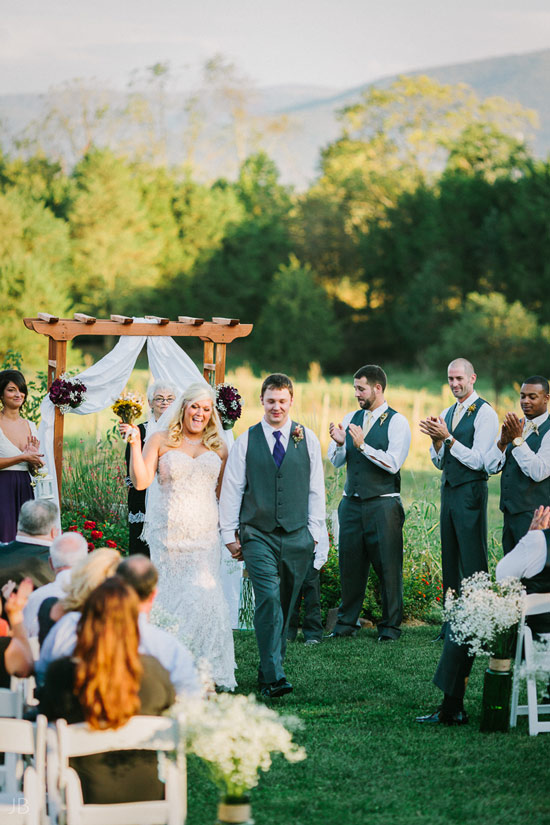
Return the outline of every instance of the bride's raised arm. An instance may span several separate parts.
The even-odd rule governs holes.
[[[162,433],[155,433],[148,438],[142,453],[140,430],[134,426],[120,423],[119,428],[122,435],[127,434],[127,439],[130,446],[130,461],[129,472],[132,483],[137,490],[144,490],[152,483],[157,469],[159,454],[162,442]]]

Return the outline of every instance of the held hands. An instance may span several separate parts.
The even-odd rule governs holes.
[[[532,521],[529,528],[530,532],[532,530],[547,529],[550,525],[550,507],[540,506],[534,513]]]
[[[237,531],[235,534],[235,541],[225,545],[231,554],[232,558],[237,561],[243,561],[242,548]]]
[[[138,445],[141,441],[141,437],[140,433],[139,428],[133,425],[127,424],[119,421],[118,428],[119,426],[119,431],[124,441],[132,444],[137,443]]]
[[[346,436],[346,432],[341,423],[336,426],[333,422],[330,422],[329,429],[329,433],[331,438],[340,446],[344,444]]]

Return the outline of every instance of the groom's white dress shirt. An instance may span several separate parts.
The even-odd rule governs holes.
[[[248,429],[236,441],[229,455],[225,469],[219,507],[222,540],[226,545],[235,541],[235,534],[239,527],[239,519],[242,500],[246,484],[246,459],[248,444]],[[328,538],[325,542],[326,532],[325,489],[321,450],[318,438],[310,429],[303,427],[310,463],[310,477],[308,507],[308,528],[313,538],[317,542],[314,566],[318,569],[325,563],[328,553]],[[281,434],[280,442],[286,451],[294,448],[294,443],[291,439],[291,428],[292,422],[290,418],[280,430]],[[263,417],[260,423],[271,454],[276,442],[273,434],[277,428],[271,427]]]

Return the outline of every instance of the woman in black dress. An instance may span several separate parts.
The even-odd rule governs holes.
[[[130,446],[128,443],[125,455],[127,474],[125,481],[128,490],[129,554],[139,553],[150,557],[149,547],[141,538],[145,518],[146,500],[146,490],[136,490],[131,482],[129,469],[130,455]],[[176,389],[171,385],[165,382],[157,381],[148,388],[147,396],[151,411],[151,415],[147,424],[138,424],[142,448],[147,437],[151,435],[159,418],[174,401],[177,394]]]
[[[107,579],[90,594],[83,608],[77,631],[77,642],[74,655],[52,662],[47,671],[45,684],[40,696],[40,711],[50,719],[64,718],[70,723],[86,721],[92,729],[120,728],[135,714],[160,715],[174,702],[175,692],[167,672],[154,657],[138,654],[139,633],[137,624],[139,604],[137,595],[119,576]],[[109,804],[164,798],[164,790],[159,778],[156,753],[137,751],[117,751],[71,759],[70,765],[79,773],[85,804]]]

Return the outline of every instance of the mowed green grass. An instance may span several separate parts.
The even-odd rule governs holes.
[[[548,790],[550,736],[528,737],[526,718],[520,718],[518,728],[508,734],[480,734],[479,726],[483,672],[488,660],[481,657],[475,662],[465,701],[471,724],[460,728],[429,727],[414,723],[415,715],[435,709],[442,694],[430,683],[442,648],[432,641],[433,627],[406,627],[398,643],[377,645],[375,631],[363,631],[355,638],[306,647],[299,641],[288,646],[286,671],[295,688],[292,694],[269,704],[302,719],[305,728],[295,736],[307,749],[308,759],[292,765],[277,757],[252,794],[253,816],[257,825],[449,825],[528,823],[534,825],[550,824],[550,804]],[[208,780],[204,766],[189,759],[189,825],[205,825],[216,821],[217,791]],[[239,691],[246,694],[256,690],[257,651],[253,632],[235,633]]]

